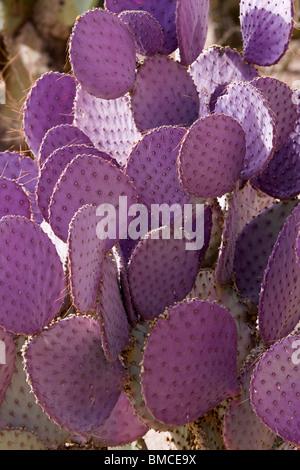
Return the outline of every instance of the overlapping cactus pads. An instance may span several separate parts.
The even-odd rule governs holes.
[[[300,449],[300,119],[299,91],[268,73],[289,48],[293,27],[293,0],[240,0],[241,52],[226,46],[210,45],[208,32],[211,3],[207,0],[106,0],[103,7],[88,9],[78,16],[69,37],[65,72],[45,72],[28,91],[23,108],[24,148],[0,152],[0,449],[50,449],[149,450],[271,450]]]

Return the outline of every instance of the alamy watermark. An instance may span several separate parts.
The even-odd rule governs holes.
[[[292,363],[295,365],[299,365],[300,363],[300,340],[296,340],[292,342],[292,348],[295,349],[295,350],[291,357]]]
[[[107,203],[99,205],[96,210],[96,216],[100,218],[96,228],[97,236],[100,240],[107,239],[113,240],[120,239],[126,239],[137,240],[149,233],[151,239],[172,239],[170,238],[186,240],[186,250],[200,250],[204,244],[204,212],[205,208],[204,204],[174,204],[170,206],[167,204],[152,204],[150,212],[145,204],[134,204],[128,205],[127,196],[119,196],[119,202],[118,209],[112,204]]]
[[[4,341],[0,340],[0,366],[2,363],[2,365],[6,364],[6,346]]]

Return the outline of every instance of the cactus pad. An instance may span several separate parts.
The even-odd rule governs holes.
[[[29,193],[34,193],[35,191],[38,179],[38,168],[37,161],[30,158],[17,153],[8,151],[0,153],[0,173],[1,177],[3,177],[14,180],[19,184],[23,185]]]
[[[0,219],[5,216],[10,215],[18,215],[23,216],[30,219],[31,215],[31,210],[30,201],[22,186],[16,183],[15,181],[0,177],[0,198],[1,202],[0,213]]]

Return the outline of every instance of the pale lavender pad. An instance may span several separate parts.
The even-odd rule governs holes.
[[[145,11],[133,11],[124,11],[119,16],[122,22],[126,25],[133,36],[135,41],[137,54],[138,53],[145,56],[150,56],[154,55],[160,51],[163,43],[163,32],[161,27],[157,20],[149,13]]]
[[[30,219],[31,215],[31,210],[30,201],[22,186],[16,183],[15,181],[0,177],[0,219],[5,216],[10,215],[18,215],[23,216]]]
[[[225,95],[219,97],[216,103],[215,110],[216,113],[223,113],[231,116],[241,124],[244,130],[246,139],[246,153],[243,168],[240,174],[240,178],[248,179],[258,174],[268,163],[272,157],[276,141],[276,132],[274,115],[262,93],[249,83],[240,82],[236,82],[228,85]]]
[[[300,335],[291,335],[277,342],[268,350],[263,354],[256,366],[251,379],[250,394],[251,402],[255,412],[261,421],[275,433],[287,441],[298,446],[300,445],[300,357]]]
[[[96,299],[97,292],[103,272],[103,263],[105,254],[106,240],[100,240],[97,236],[96,230],[98,220],[96,216],[96,207],[89,205],[85,205],[74,216],[69,226],[68,247],[69,245],[68,257],[70,281],[70,288],[73,302],[77,309],[82,313],[87,312],[89,308],[94,308]]]
[[[158,319],[147,340],[142,362],[142,374],[141,379],[142,391],[146,406],[156,419],[169,425],[180,426],[193,421],[206,413],[227,398],[234,396],[240,391],[237,380],[237,331],[233,318],[225,308],[211,302],[199,300],[193,300],[179,304],[167,310],[165,316]]]
[[[172,53],[178,47],[178,43],[176,31],[175,16],[176,4],[176,0],[153,0],[105,0],[105,7],[109,10],[115,13],[120,13],[125,10],[139,10],[146,11],[153,15],[159,23],[163,30],[164,40],[160,53],[168,55]]]
[[[186,66],[190,65],[197,58],[204,48],[207,36],[209,19],[209,0],[178,0],[176,8],[176,18],[177,32],[181,62],[181,63]]]
[[[78,128],[74,125],[70,124],[61,124],[50,129],[45,135],[41,144],[39,152],[39,164],[41,167],[46,160],[54,151],[67,145],[73,145],[77,144],[92,145],[92,143],[88,136],[87,136]]]
[[[248,62],[262,66],[271,66],[278,62],[287,50],[292,35],[293,27],[293,16],[294,12],[293,5],[293,0],[257,0],[242,0],[240,3],[240,18],[242,35],[244,50],[244,59]]]
[[[17,334],[24,334],[28,335],[35,334],[52,321],[58,313],[66,293],[63,268],[55,247],[48,237],[38,225],[28,219],[17,216],[10,216],[0,219],[0,235],[1,241],[0,264],[2,268],[0,272],[0,296],[2,308],[0,312],[0,325]]]
[[[27,97],[24,108],[23,121],[25,138],[31,151],[37,159],[41,143],[47,131],[56,126],[62,124],[72,124],[73,118],[73,104],[76,92],[76,83],[73,76],[55,72],[50,72],[41,76],[34,84]]]
[[[119,398],[123,383],[123,371],[119,361],[110,365],[106,360],[102,350],[98,323],[91,318],[79,316],[66,318],[55,323],[30,340],[26,347],[24,355],[26,370],[34,393],[41,407],[59,426],[77,434],[89,434],[108,418]],[[43,357],[43,362],[41,366],[39,357]]]
[[[87,92],[96,97],[106,99],[114,99],[120,97],[133,88],[135,79],[135,73],[136,57],[134,40],[126,25],[122,23],[118,16],[99,8],[88,11],[78,18],[75,24],[70,41],[70,48],[69,52],[70,60],[75,77],[81,85]]]
[[[297,262],[295,254],[296,246],[296,241],[299,229],[300,217],[300,205],[298,204],[286,221],[278,237],[268,261],[263,280],[260,294],[258,310],[259,328],[262,336],[266,344],[269,345],[289,334],[295,327],[300,319],[299,302],[300,304],[300,267]]]
[[[37,161],[30,158],[31,157],[24,156],[15,152],[10,152],[8,151],[0,153],[0,175],[12,180],[15,180],[18,184],[22,184],[28,192],[33,193],[35,192],[38,179],[38,166]]]
[[[171,57],[156,55],[145,60],[138,70],[136,77],[136,84],[131,96],[131,103],[134,119],[137,127],[141,132],[165,125],[176,125],[189,126],[197,119],[200,105],[199,97],[193,81],[186,68],[175,61]]]

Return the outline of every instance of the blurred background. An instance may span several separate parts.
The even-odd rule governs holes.
[[[0,78],[6,86],[0,86],[0,151],[11,150],[26,150],[22,134],[22,108],[28,92],[35,80],[47,71],[70,72],[70,66],[67,59],[68,42],[72,27],[77,17],[85,11],[93,7],[103,6],[104,0],[0,0]],[[242,45],[239,21],[239,0],[210,0],[210,23],[206,47],[215,44],[232,47],[242,52]],[[294,0],[295,10],[295,25],[293,37],[289,50],[280,63],[273,67],[268,68],[262,72],[280,79],[291,85],[300,79],[300,0]]]

